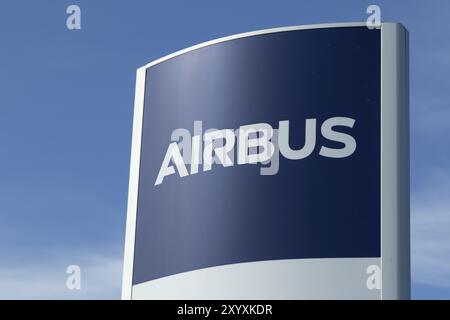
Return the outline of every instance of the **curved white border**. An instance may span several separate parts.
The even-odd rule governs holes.
[[[323,29],[329,28],[352,27],[359,27],[367,25],[365,22],[348,22],[346,23],[313,24],[298,26],[292,26],[275,28],[265,29],[254,31],[237,34],[219,38],[201,43],[172,53],[156,60],[152,61],[145,65],[145,69],[155,65],[175,57],[194,50],[219,43],[242,38],[272,33],[284,32],[300,30]]]
[[[231,299],[236,300],[323,299],[363,299],[376,300],[380,299],[380,289],[366,285],[369,275],[367,271],[370,266],[380,265],[380,258],[316,258],[311,259],[289,259],[257,261],[223,265],[193,270],[137,284],[133,288],[133,299],[153,299],[158,300],[167,299],[190,300],[198,299],[203,300],[227,300]]]

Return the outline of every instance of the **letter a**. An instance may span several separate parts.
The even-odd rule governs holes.
[[[175,173],[175,169],[170,163],[172,159],[177,169],[180,177],[188,176],[188,172],[186,167],[183,161],[180,151],[176,142],[172,142],[169,146],[164,159],[154,186],[161,184],[165,176],[171,175]]]
[[[69,30],[80,29],[81,29],[81,10],[79,6],[77,5],[71,5],[67,7],[66,12],[67,14],[71,14],[69,15],[66,21],[66,25]]]

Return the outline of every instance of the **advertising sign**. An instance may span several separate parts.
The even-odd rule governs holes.
[[[406,30],[397,23],[385,23],[378,29],[369,29],[361,23],[336,24],[290,27],[251,32],[215,40],[174,53],[138,69],[137,74],[123,286],[123,299],[409,299],[409,149],[408,106],[408,39]]]

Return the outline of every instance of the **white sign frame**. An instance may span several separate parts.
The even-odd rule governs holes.
[[[410,299],[410,226],[409,153],[409,39],[407,30],[399,23],[381,23],[381,30],[381,215],[381,263],[382,277],[380,295],[380,299]],[[318,24],[268,29],[234,35],[202,43],[179,51],[149,63],[137,70],[131,155],[124,261],[122,289],[122,299],[132,299],[132,285],[135,235],[138,197],[139,174],[146,70],[150,67],[172,58],[191,51],[218,43],[236,39],[264,34],[300,30],[349,27],[364,27],[366,23],[349,23]]]

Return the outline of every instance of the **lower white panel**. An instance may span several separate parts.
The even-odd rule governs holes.
[[[141,283],[132,287],[132,299],[241,299],[245,300],[254,299],[380,299],[381,295],[380,289],[368,288],[367,281],[369,277],[378,276],[366,273],[369,266],[380,266],[380,258],[334,258],[330,259],[305,259],[277,260],[232,264],[196,270]]]

